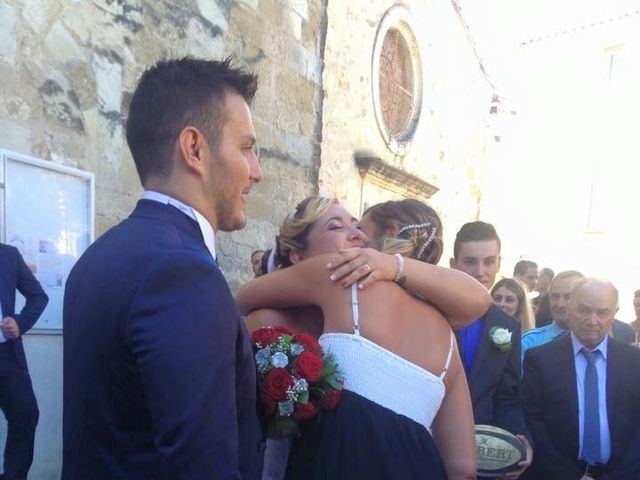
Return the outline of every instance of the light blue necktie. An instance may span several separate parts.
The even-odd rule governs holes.
[[[585,373],[584,390],[584,423],[582,449],[582,459],[589,464],[596,464],[601,462],[600,436],[599,401],[598,382],[598,374],[595,364],[599,351],[597,350],[590,352],[583,348],[581,352],[587,361],[587,365]]]

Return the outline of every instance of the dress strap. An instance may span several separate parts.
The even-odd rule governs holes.
[[[453,350],[454,334],[452,330],[451,332],[451,336],[449,349],[446,361],[442,372],[439,377],[442,381],[443,380],[450,365],[450,363],[452,356]]]
[[[357,290],[357,283],[352,284],[351,293],[352,317],[354,328],[354,333],[356,336],[360,336],[359,317],[359,312]]]

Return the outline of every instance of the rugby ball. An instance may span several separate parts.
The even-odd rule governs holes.
[[[477,449],[477,470],[478,476],[489,477],[498,477],[519,469],[518,463],[526,459],[526,450],[525,446],[521,440],[511,433],[503,429],[497,427],[486,425],[476,425],[475,430]]]

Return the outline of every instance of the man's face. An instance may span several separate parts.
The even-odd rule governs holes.
[[[517,278],[521,280],[528,288],[529,292],[533,291],[534,288],[538,279],[538,271],[537,267],[529,267],[525,273],[521,275],[517,275]]]
[[[223,126],[217,143],[210,150],[207,173],[204,179],[205,189],[209,204],[213,212],[214,230],[231,231],[243,228],[246,222],[244,210],[246,203],[246,196],[250,191],[253,184],[262,181],[262,172],[254,148],[256,140],[251,114],[248,105],[242,96],[235,93],[227,93],[225,99],[225,112],[226,120]]]
[[[485,241],[477,241],[465,242],[461,244],[457,259],[453,257],[450,261],[451,268],[463,271],[477,280],[489,290],[492,286],[500,266],[500,253],[497,240],[487,240]]]
[[[572,290],[574,285],[581,278],[576,276],[572,276],[554,280],[549,292],[549,297],[551,317],[561,328],[568,329],[567,320],[568,310],[568,306],[571,299]]]
[[[569,305],[568,312],[568,320],[569,326],[581,343],[589,349],[594,349],[601,341],[612,326],[617,309],[617,305],[615,291],[609,283],[597,280],[590,280],[575,291]]]

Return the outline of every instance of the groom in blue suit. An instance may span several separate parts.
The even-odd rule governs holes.
[[[216,258],[214,236],[216,231],[232,231],[244,227],[246,195],[263,176],[254,150],[255,136],[249,105],[256,91],[257,78],[224,62],[185,59],[161,62],[144,73],[132,97],[126,131],[128,143],[145,192],[130,217],[103,235],[79,259],[67,281],[64,306],[64,367],[63,480],[161,480],[260,479],[262,466],[263,438],[257,411],[256,372],[248,334]]]
[[[0,341],[0,406],[8,422],[6,443],[4,453],[4,473],[0,476],[0,480],[25,480],[33,459],[35,432],[39,414],[37,404],[27,366],[22,337],[35,323],[48,303],[48,297],[16,248],[5,244],[0,244]],[[19,313],[15,314],[16,290],[25,297],[26,303]]]
[[[527,457],[520,465],[519,471],[508,474],[505,478],[512,480],[519,477],[530,465],[533,453],[530,434],[527,428],[524,414],[519,401],[519,388],[521,375],[520,356],[520,342],[521,328],[518,321],[498,308],[493,304],[485,314],[474,322],[456,332],[461,357],[466,373],[470,391],[475,423],[495,425],[519,436],[525,444],[527,451]],[[493,225],[479,221],[464,224],[457,234],[454,244],[454,256],[450,261],[450,267],[463,271],[473,277],[489,290],[492,286],[500,267],[500,258],[501,243]],[[511,336],[508,344],[500,345],[501,340],[495,331],[509,332]]]

